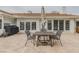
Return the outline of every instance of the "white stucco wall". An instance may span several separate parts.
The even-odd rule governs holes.
[[[76,28],[75,27],[75,22],[76,21],[72,20],[70,22],[70,31],[71,33],[75,33]]]
[[[74,19],[62,19],[60,20],[64,20],[64,33],[74,33],[75,31],[75,23]],[[40,23],[39,19],[31,19],[29,18],[23,19],[19,18],[21,19],[17,19],[17,25],[20,29],[20,22],[24,22],[24,25],[26,25],[26,22],[36,22],[36,27],[37,25],[36,30],[30,30],[31,32],[40,31],[41,27],[41,23],[40,25],[41,21]],[[70,30],[65,30],[65,20],[70,20]],[[47,23],[46,23],[46,27],[45,27],[47,30],[48,31],[52,31],[57,32],[53,30],[53,21],[55,19],[50,19],[52,18],[48,19],[46,19],[46,22],[49,20],[51,20],[52,22],[52,30],[49,30],[47,28]],[[24,32],[26,30],[20,30],[20,32]],[[26,27],[25,26],[25,28],[26,28]]]
[[[9,23],[10,25],[14,24],[12,25],[16,24],[14,22],[14,18],[10,18],[12,17],[8,18],[10,17],[4,17],[4,23]]]

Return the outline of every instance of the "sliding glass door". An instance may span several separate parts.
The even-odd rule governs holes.
[[[59,30],[64,30],[64,20],[59,20]]]
[[[26,30],[30,30],[30,22],[26,22]]]
[[[53,26],[54,24],[54,30],[64,30],[64,20],[54,20]]]
[[[54,20],[53,26],[54,24],[54,30],[58,30],[58,20]]]

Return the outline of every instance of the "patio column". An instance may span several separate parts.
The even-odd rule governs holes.
[[[4,29],[4,17],[2,15],[2,29]]]
[[[1,24],[0,35],[3,33],[4,29],[4,19],[2,15],[1,18]]]

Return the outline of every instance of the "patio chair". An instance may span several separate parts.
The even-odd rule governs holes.
[[[60,38],[62,33],[62,31],[57,31],[56,35],[52,36],[50,39],[56,40],[60,42],[61,46],[63,46]]]
[[[35,46],[34,39],[35,41],[35,35],[31,35],[31,32],[29,31],[25,31],[26,35],[27,35],[27,39],[25,45],[26,47],[28,40],[31,40]]]

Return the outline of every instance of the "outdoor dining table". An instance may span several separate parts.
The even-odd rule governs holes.
[[[34,34],[36,37],[35,41],[36,39],[36,44],[34,45],[38,46],[38,43],[39,37],[42,37],[40,36],[44,37],[43,41],[46,42],[45,37],[47,37],[48,35],[49,39],[49,41],[52,43],[49,45],[53,46],[54,42],[51,41],[53,40],[49,37],[54,35],[56,34],[53,32],[36,32]]]

